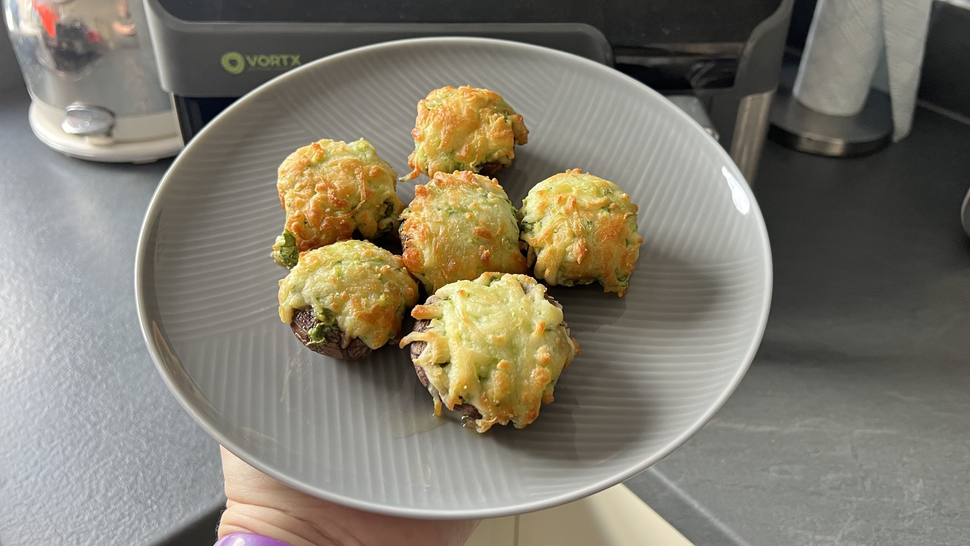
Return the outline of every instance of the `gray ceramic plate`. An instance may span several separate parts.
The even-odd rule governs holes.
[[[435,38],[386,43],[328,57],[281,76],[238,101],[202,131],[178,157],[157,190],[144,222],[136,265],[136,293],[144,335],[160,373],[182,405],[212,436],[246,461],[288,484],[323,498],[376,512],[426,518],[492,517],[530,511],[577,499],[622,481],[663,458],[698,430],[725,401],[745,373],[762,335],[770,300],[771,265],[766,231],[753,195],[727,154],[693,121],[652,90],[605,66],[553,50],[509,42],[464,38]],[[285,220],[275,188],[277,166],[290,152],[317,139],[370,140],[399,173],[406,173],[417,102],[435,87],[466,84],[496,90],[524,117],[530,131],[529,144],[517,148],[513,166],[497,175],[516,205],[534,183],[568,168],[581,168],[620,184],[639,206],[643,247],[627,295],[621,299],[596,287],[551,288],[583,350],[562,376],[553,402],[527,430],[498,427],[483,436],[462,428],[455,418],[433,419],[431,398],[418,382],[405,351],[388,346],[362,362],[338,362],[306,350],[277,316],[277,281],[287,273],[270,259],[270,249]],[[398,192],[406,204],[413,196],[414,182],[399,184]]]

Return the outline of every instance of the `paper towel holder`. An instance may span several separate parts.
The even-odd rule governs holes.
[[[862,111],[853,116],[831,116],[814,111],[801,104],[791,93],[798,68],[798,59],[786,54],[782,68],[778,91],[771,107],[769,118],[770,124],[768,138],[789,148],[808,153],[832,157],[851,157],[872,154],[886,147],[892,142],[893,126],[890,96],[876,88],[871,89]]]

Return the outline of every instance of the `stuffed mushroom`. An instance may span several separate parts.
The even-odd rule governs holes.
[[[373,145],[363,139],[350,143],[324,139],[299,149],[285,159],[279,168],[277,186],[281,203],[286,213],[285,228],[273,247],[273,256],[277,263],[291,268],[296,265],[300,253],[356,236],[371,240],[396,231],[403,204],[396,194],[397,174],[390,165],[379,157]]]
[[[412,134],[415,144],[414,152],[408,158],[408,165],[413,169],[406,179],[412,179],[423,173],[431,177],[438,172],[471,171],[490,176],[510,165],[514,156],[514,146],[527,144],[528,131],[521,116],[513,110],[499,94],[489,90],[464,86],[456,88],[450,86],[434,90],[417,105],[418,114]]]
[[[449,174],[438,172],[428,184],[415,186],[415,198],[401,216],[400,236],[403,248],[403,261],[408,270],[422,282],[429,294],[451,282],[473,279],[486,272],[525,273],[529,267],[521,250],[516,212],[503,188],[495,180],[466,171]]]
[[[613,183],[575,169],[549,177],[531,189],[519,212],[521,240],[528,246],[529,263],[534,265],[534,276],[552,286],[559,285],[570,286],[598,281],[606,291],[624,295],[637,261],[642,240],[638,233],[637,208],[628,195]]]
[[[552,403],[554,388],[562,371],[580,350],[564,320],[561,306],[546,294],[546,288],[526,275],[486,273],[472,281],[459,281],[441,288],[423,304],[415,307],[411,315],[418,320],[413,331],[400,342],[402,348],[408,345],[417,375],[432,395],[436,414],[440,415],[442,406],[459,411],[473,421],[477,431],[482,434],[495,424],[505,425],[511,423],[521,429],[533,422],[539,415],[541,403]]]
[[[309,349],[330,357],[347,360],[362,358],[374,350],[390,342],[395,343],[399,338],[404,315],[417,303],[418,287],[398,257],[368,241],[346,240],[301,254],[298,263],[279,284],[279,317]]]

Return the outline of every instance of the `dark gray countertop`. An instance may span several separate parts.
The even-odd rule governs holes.
[[[920,545],[970,544],[970,340],[970,242],[960,226],[959,207],[970,183],[970,127],[922,109],[918,111],[912,136],[881,153],[861,159],[827,159],[793,152],[771,143],[765,149],[756,190],[771,240],[775,277],[772,309],[761,349],[740,387],[713,420],[680,450],[627,484],[697,544],[780,545]]]
[[[757,191],[772,240],[776,277],[774,303],[762,349],[740,388],[714,420],[685,446],[627,484],[698,545],[951,544],[970,542],[970,333],[970,244],[961,230],[957,211],[970,179],[970,127],[921,110],[912,137],[873,158],[828,161],[767,145]],[[139,222],[167,162],[144,166],[95,164],[69,159],[47,149],[29,133],[25,91],[0,92],[0,390],[0,546],[58,543],[112,545],[169,544],[212,543],[213,519],[223,501],[216,444],[180,409],[156,374],[136,324],[132,272]]]
[[[141,336],[134,305],[133,266],[139,227],[151,196],[168,162],[139,166],[98,164],[67,158],[43,146],[31,133],[27,120],[28,96],[23,89],[0,92],[0,410],[0,545],[13,546],[49,544],[132,545],[155,543],[205,515],[223,503],[218,446],[181,409],[156,372]]]

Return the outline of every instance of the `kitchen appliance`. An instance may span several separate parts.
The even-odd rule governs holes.
[[[702,123],[709,116],[713,129],[749,181],[753,179],[767,128],[767,118],[778,75],[793,0],[741,0],[729,3],[706,0],[654,0],[650,2],[538,0],[527,2],[503,0],[486,4],[470,0],[428,0],[416,3],[387,0],[335,0],[326,2],[222,0],[201,3],[196,0],[144,0],[157,57],[162,88],[173,93],[183,138],[188,141],[216,114],[248,91],[291,68],[334,53],[373,43],[420,36],[462,35],[509,39],[554,48],[590,58],[618,69],[685,104]]]
[[[68,155],[85,159],[110,162],[148,162],[176,154],[182,147],[171,96],[161,89],[142,4],[136,0],[3,0],[4,18],[32,100],[29,115],[30,126],[37,137],[51,148]]]

